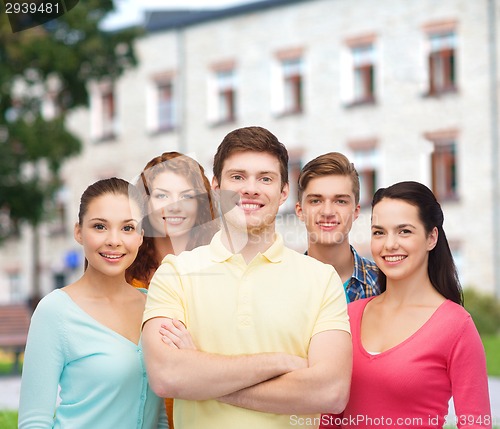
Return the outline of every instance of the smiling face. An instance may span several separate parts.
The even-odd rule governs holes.
[[[280,205],[284,203],[288,195],[288,183],[282,187],[279,160],[274,156],[265,152],[258,152],[244,151],[232,153],[224,162],[222,170],[220,184],[215,177],[213,183],[213,189],[220,191],[221,206],[228,224],[239,230],[244,230],[255,235],[259,235],[274,231],[274,223]]]
[[[142,241],[142,231],[140,227],[141,212],[136,202],[123,195],[107,193],[93,199],[89,204],[80,224],[76,223],[74,234],[76,240],[83,246],[85,255],[88,262],[88,270],[96,270],[110,277],[124,275],[125,269],[131,265],[135,258]]]
[[[351,178],[343,175],[326,175],[311,179],[302,194],[302,200],[296,204],[296,214],[305,224],[308,234],[309,243],[330,244],[340,244],[348,237],[353,222],[359,215],[360,206],[355,201]]]
[[[198,204],[195,191],[192,184],[183,176],[167,170],[158,174],[151,183],[151,193],[149,201],[149,221],[154,230],[156,236],[164,237],[168,236],[172,238],[184,236],[189,233],[195,224],[198,210]]]
[[[388,281],[397,281],[420,277],[424,279],[427,275],[428,257],[430,251],[436,246],[438,235],[436,227],[428,234],[420,219],[417,207],[398,199],[384,198],[373,207],[372,216],[372,229],[371,250],[375,263],[386,276]]]

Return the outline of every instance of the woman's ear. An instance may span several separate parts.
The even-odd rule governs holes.
[[[83,243],[81,231],[81,225],[77,222],[74,227],[74,237],[77,242],[82,245]]]
[[[428,243],[427,250],[430,251],[434,249],[437,244],[438,239],[438,235],[439,235],[437,227],[434,227],[433,229],[428,236]]]

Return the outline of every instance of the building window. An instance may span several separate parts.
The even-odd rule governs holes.
[[[360,187],[360,199],[359,203],[361,207],[369,207],[371,203],[374,194],[378,188],[377,179],[378,181],[377,165],[380,165],[379,154],[376,139],[368,139],[366,140],[354,141],[349,143],[349,146],[352,151],[352,161],[359,175]]]
[[[115,135],[115,121],[116,117],[115,102],[115,98],[113,90],[111,89],[102,94],[101,98],[102,110],[102,139],[113,138]]]
[[[237,99],[237,83],[236,66],[235,61],[228,60],[211,65],[212,70],[209,76],[208,85],[208,111],[208,120],[212,125],[226,124],[236,121],[237,111],[236,105]]]
[[[232,70],[223,70],[217,71],[215,76],[217,97],[217,108],[218,114],[217,123],[226,123],[235,121],[236,117],[236,103],[235,72]]]
[[[434,150],[431,156],[432,180],[432,189],[438,200],[443,201],[457,199],[458,197],[457,180],[457,166],[456,145],[455,141],[450,141],[446,142],[435,142]]]
[[[375,99],[375,63],[375,53],[373,44],[365,44],[352,47],[351,49],[353,65],[353,99],[352,104],[356,104],[373,103]]]
[[[62,235],[67,233],[68,220],[67,215],[67,208],[70,197],[69,189],[63,185],[55,192],[52,202],[52,212],[51,221],[49,225],[49,230],[52,235]]]
[[[157,118],[157,131],[167,131],[174,128],[175,120],[175,106],[172,81],[156,82],[157,106],[156,114]]]
[[[9,300],[10,304],[21,303],[25,300],[22,291],[21,276],[19,270],[13,270],[7,273],[8,277],[9,291]]]
[[[302,72],[303,66],[301,58],[293,58],[291,59],[285,59],[281,61],[281,66],[283,82],[283,114],[290,114],[301,113],[303,110],[303,77]]]
[[[455,128],[424,133],[424,138],[432,144],[432,150],[430,155],[431,177],[431,183],[432,189],[437,199],[441,201],[452,200],[458,199],[459,195],[457,165],[458,167],[457,145],[459,130]]]
[[[116,103],[114,89],[112,85],[108,84],[98,84],[94,86],[92,93],[91,104],[93,122],[93,138],[99,141],[109,140],[115,138],[117,133],[117,126]]]
[[[147,86],[146,97],[146,127],[149,132],[154,134],[171,131],[177,126],[177,114],[176,93],[175,73],[172,71],[166,71],[164,72],[156,73],[151,76],[150,84]]]
[[[429,75],[429,95],[438,95],[443,93],[456,91],[457,87],[456,72],[456,36],[454,31],[447,31],[440,33],[433,33],[429,34],[429,40],[430,50],[428,59]]]

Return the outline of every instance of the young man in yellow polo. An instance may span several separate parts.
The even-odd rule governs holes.
[[[345,296],[340,278],[332,267],[286,248],[280,235],[275,232],[276,214],[288,195],[287,150],[271,132],[259,126],[236,129],[225,137],[215,154],[213,188],[219,195],[223,227],[209,245],[175,256],[167,256],[151,281],[145,313],[142,339],[150,384],[158,395],[174,398],[174,420],[176,429],[237,429],[316,428],[320,421],[319,413],[342,411],[348,399],[352,364],[352,351]],[[167,329],[167,336],[159,335]]]

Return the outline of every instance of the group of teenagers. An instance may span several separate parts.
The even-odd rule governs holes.
[[[443,226],[443,211],[431,190],[419,182],[405,181],[378,190],[373,197],[371,217],[371,260],[360,256],[349,243],[349,231],[360,212],[359,177],[352,162],[336,151],[316,157],[303,167],[298,180],[298,195],[289,195],[287,148],[267,128],[246,126],[227,133],[214,156],[212,184],[196,160],[176,152],[167,152],[149,161],[134,184],[118,178],[103,179],[89,186],[82,195],[74,236],[86,255],[84,273],[76,282],[45,295],[33,314],[24,358],[19,413],[19,429],[140,429],[167,428],[186,429],[371,428],[377,427],[440,428],[447,422],[462,428],[492,428],[484,348],[470,315],[464,310],[461,286]],[[288,248],[276,228],[277,211],[287,198],[297,198],[296,213],[307,229],[308,247],[305,255]],[[449,398],[454,397],[454,421],[447,421]]]

